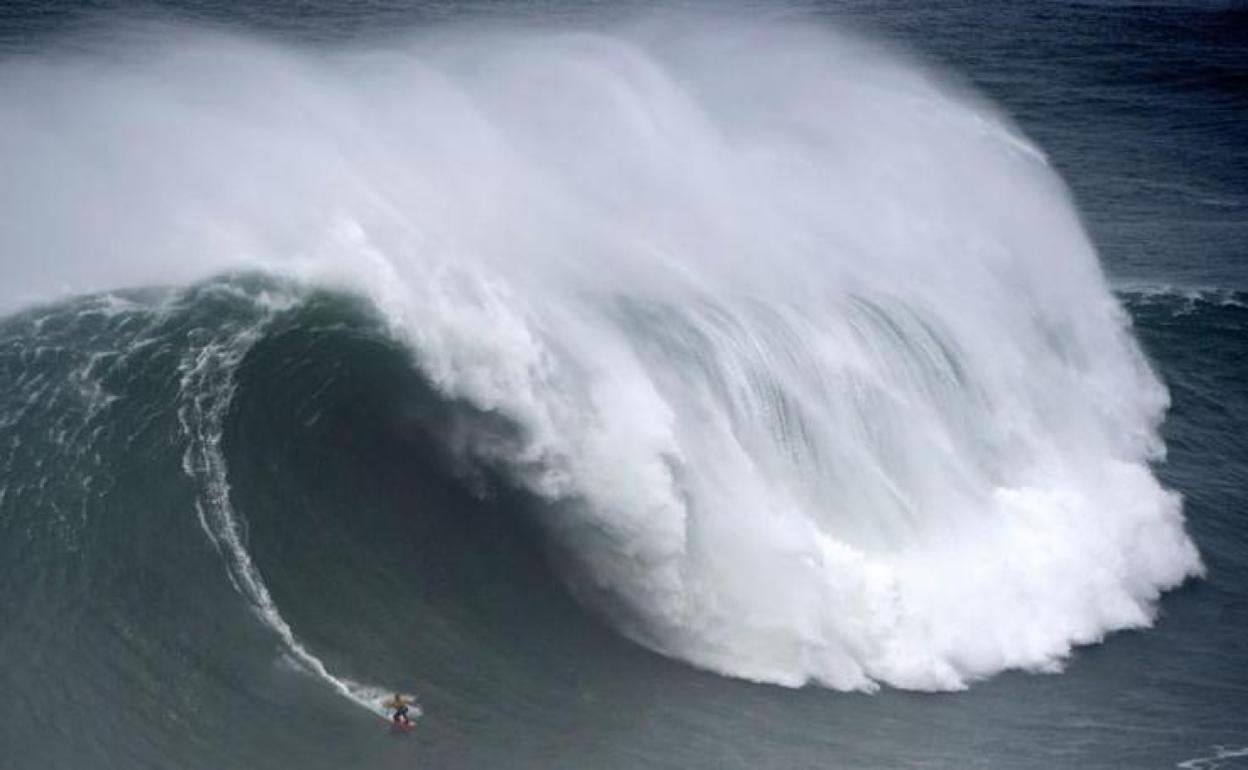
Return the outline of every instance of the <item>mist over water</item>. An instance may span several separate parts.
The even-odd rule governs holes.
[[[506,432],[467,424],[446,438],[464,465],[500,472],[547,503],[540,515],[570,590],[632,639],[663,653],[727,675],[794,686],[810,682],[840,689],[956,689],[1006,669],[1057,670],[1073,646],[1152,622],[1159,593],[1203,569],[1183,526],[1180,498],[1159,484],[1148,464],[1165,452],[1156,432],[1169,398],[1139,350],[1064,187],[1039,150],[989,106],[912,64],[831,30],[669,16],[591,30],[446,28],[364,50],[307,50],[223,32],[168,28],[80,53],[24,57],[0,68],[0,165],[17,184],[0,184],[0,206],[17,226],[0,229],[0,253],[23,257],[5,270],[9,305],[61,292],[184,282],[234,268],[261,268],[367,296],[437,390],[515,426]]]

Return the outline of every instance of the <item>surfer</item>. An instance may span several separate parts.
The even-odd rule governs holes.
[[[415,701],[405,697],[399,693],[395,693],[392,699],[385,704],[386,707],[394,710],[393,721],[396,726],[411,726],[412,722],[408,715],[409,711],[409,705]]]

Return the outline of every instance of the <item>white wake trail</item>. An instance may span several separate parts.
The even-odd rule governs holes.
[[[361,683],[331,672],[296,636],[273,599],[259,569],[252,558],[245,541],[245,522],[231,503],[227,464],[221,444],[224,435],[226,415],[237,387],[236,372],[248,352],[262,336],[275,311],[296,301],[293,297],[273,297],[265,293],[258,297],[261,318],[218,331],[214,336],[188,348],[179,367],[180,377],[178,417],[187,443],[182,462],[183,470],[195,483],[200,495],[195,504],[201,528],[225,561],[228,577],[262,622],[277,635],[290,661],[357,705],[384,718],[388,715],[382,703],[392,690]]]

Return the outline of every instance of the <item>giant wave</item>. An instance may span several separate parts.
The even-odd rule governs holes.
[[[1064,186],[1036,148],[990,107],[915,65],[841,35],[775,24],[665,20],[593,30],[445,30],[366,51],[296,49],[221,32],[126,33],[127,42],[8,62],[0,77],[0,162],[18,184],[0,184],[0,206],[23,226],[0,230],[0,253],[28,255],[6,291],[9,303],[60,291],[188,281],[232,268],[262,269],[365,296],[435,390],[491,419],[450,421],[441,438],[467,478],[485,469],[542,500],[536,514],[567,587],[629,637],[657,651],[724,674],[789,685],[949,690],[1009,668],[1056,670],[1074,646],[1153,621],[1160,592],[1202,569],[1183,527],[1180,500],[1152,475],[1167,394],[1137,347]],[[234,585],[283,638],[296,660],[363,704],[375,693],[329,672],[283,619],[246,547],[219,443],[236,371],[263,327],[226,331],[182,366],[185,470],[199,487],[202,528],[223,553]]]

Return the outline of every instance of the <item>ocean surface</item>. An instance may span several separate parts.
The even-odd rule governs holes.
[[[0,6],[0,768],[1236,768],[1248,761],[1248,9],[1232,2],[885,2],[721,4],[432,2],[45,2]],[[416,695],[421,716],[413,733],[392,732],[381,704],[395,690]]]

